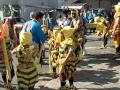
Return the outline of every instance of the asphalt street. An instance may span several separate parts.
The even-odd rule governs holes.
[[[102,43],[101,39],[94,34],[91,34],[86,36],[87,38],[87,42],[85,46],[85,55],[84,60],[80,63],[78,64],[74,79],[75,79],[74,84],[77,88],[77,90],[120,90],[120,61],[119,61],[120,59],[114,60],[112,58],[115,52],[113,41],[111,38],[108,42],[107,48],[101,49],[100,48],[100,47]],[[48,74],[49,70],[48,59],[48,46],[47,44],[45,45],[46,49],[46,58],[43,60],[47,63],[44,65],[42,65],[41,70],[41,74],[39,80],[39,82],[35,85],[35,89],[38,90],[55,90],[59,88],[60,87],[60,83],[58,78],[54,79],[51,78]],[[15,76],[12,82],[12,83],[15,87],[17,84],[16,76]],[[17,64],[17,59],[13,55],[14,61],[13,60],[14,68]],[[2,85],[1,87],[0,90],[7,90],[3,88],[2,89]],[[1,77],[0,80],[2,81]],[[1,85],[3,84],[0,82]],[[15,69],[16,71],[16,68]]]

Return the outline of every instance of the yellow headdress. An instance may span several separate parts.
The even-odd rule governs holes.
[[[73,28],[70,27],[72,26],[66,26],[62,29],[62,33],[64,33],[65,38],[68,38],[72,36],[75,31],[75,29]]]
[[[28,45],[32,44],[32,36],[31,32],[22,32],[20,35],[20,44],[23,45]]]
[[[115,9],[116,11],[115,16],[120,16],[120,1],[116,6],[115,4]]]
[[[53,30],[53,36],[56,37],[57,37],[58,33],[61,31],[61,27],[57,26],[59,27],[54,27]]]

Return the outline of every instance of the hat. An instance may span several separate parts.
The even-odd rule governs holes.
[[[23,45],[28,45],[32,44],[32,36],[31,32],[22,32],[20,35],[20,44]]]
[[[116,17],[117,16],[120,16],[120,3],[119,1],[117,5],[115,5],[116,14],[115,12]]]

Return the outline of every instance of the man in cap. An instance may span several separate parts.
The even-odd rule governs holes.
[[[46,36],[43,32],[41,26],[42,19],[44,14],[40,12],[36,12],[35,15],[34,19],[29,21],[28,20],[28,24],[27,22],[23,28],[22,32],[20,33],[25,32],[31,32],[32,33],[32,37],[33,43],[34,45],[39,46],[40,44],[45,42],[45,40],[47,40]]]
[[[34,20],[32,15],[32,20],[28,21],[23,28],[22,32],[20,33],[25,32],[31,32],[32,34],[32,40],[34,45],[40,48],[40,54],[42,49],[43,44],[47,39],[47,38],[43,31],[42,32],[41,22],[42,24],[42,19],[44,14],[41,12],[35,12],[37,13],[33,14],[34,16]],[[40,58],[40,62],[42,62],[42,61]],[[41,58],[41,54],[40,57]]]

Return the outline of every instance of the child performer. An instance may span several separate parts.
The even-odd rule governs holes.
[[[39,51],[39,48],[37,48],[33,45],[32,44],[32,36],[30,32],[25,32],[21,34],[20,37],[20,45],[16,48],[14,49],[13,53],[16,53],[16,55],[18,59],[19,65],[18,63],[17,70],[17,77],[19,88],[23,90],[34,90],[34,86],[38,81],[38,73],[36,67],[34,63],[35,58],[37,55]]]

